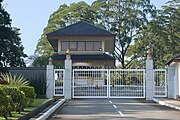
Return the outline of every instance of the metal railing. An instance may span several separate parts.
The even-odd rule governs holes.
[[[66,70],[62,69],[54,69],[54,96],[64,96],[64,80],[65,72],[64,71]]]
[[[167,97],[167,85],[166,74],[166,70],[164,69],[155,69],[154,72],[154,97]]]
[[[110,69],[109,72],[109,92],[110,98],[145,98],[145,70],[143,69]]]
[[[145,96],[145,70],[139,69],[108,69],[74,69],[73,72],[73,98],[144,98]]]

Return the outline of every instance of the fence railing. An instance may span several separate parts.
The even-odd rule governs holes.
[[[154,72],[154,97],[167,97],[167,85],[166,74],[166,70],[164,69],[155,69]]]
[[[143,69],[73,69],[73,87],[72,85],[73,93],[73,97],[76,98],[95,98],[93,97],[100,98],[108,98],[106,97],[115,98],[144,98],[145,96],[145,70]]]
[[[54,69],[54,96],[64,96],[64,80],[65,72],[64,71],[66,70],[62,69]]]

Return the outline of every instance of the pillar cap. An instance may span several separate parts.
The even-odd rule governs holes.
[[[66,51],[66,60],[70,60],[71,58],[71,53],[69,49]]]
[[[66,51],[66,55],[70,55],[71,53],[69,49]]]
[[[51,57],[47,60],[49,60],[49,65],[52,65],[52,58]]]

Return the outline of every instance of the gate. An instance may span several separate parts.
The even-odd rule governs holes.
[[[107,98],[108,96],[108,85],[107,87],[108,81],[108,70],[106,69],[73,69],[73,98]]]
[[[112,98],[145,98],[145,70],[143,69],[113,69],[109,70],[109,81],[110,79],[109,86],[109,97]]]
[[[154,97],[167,97],[167,87],[166,74],[166,70],[164,69],[158,69],[154,70]]]
[[[73,72],[73,98],[145,98],[145,70],[139,69],[140,70],[134,69],[129,69],[131,70],[125,69],[109,69],[111,70],[105,69],[74,69]]]
[[[65,74],[64,69],[54,69],[54,96],[64,96],[64,84],[63,86],[64,80],[64,76]]]

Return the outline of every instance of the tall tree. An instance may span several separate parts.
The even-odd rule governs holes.
[[[59,9],[52,14],[51,13],[50,17],[48,21],[48,25],[44,28],[44,31],[36,47],[35,53],[37,53],[44,56],[49,56],[53,54],[54,52],[52,47],[48,41],[46,35],[46,34],[55,30],[59,29],[76,22],[80,20],[84,20],[90,22],[90,23],[94,23],[95,19],[93,15],[93,11],[91,10],[89,5],[86,3],[82,1],[81,2],[75,3],[70,4],[69,6],[65,4],[61,5],[60,5]]]
[[[10,16],[7,11],[6,12],[2,5],[3,0],[0,0],[0,66],[25,66],[24,59],[22,59],[28,56],[23,52],[24,47],[22,46],[20,37],[19,36],[19,29],[11,26],[11,21]]]
[[[129,45],[133,43],[135,37],[136,39],[137,35],[137,31],[140,29],[148,22],[147,17],[148,13],[152,13],[153,6],[151,5],[150,4],[150,0],[95,0],[97,1],[93,2],[91,6],[84,2],[82,2],[74,3],[69,6],[65,4],[61,5],[58,10],[53,13],[50,17],[47,27],[44,30],[44,32],[36,47],[36,51],[34,52],[44,55],[49,55],[53,54],[53,50],[48,41],[47,40],[46,35],[47,33],[58,29],[66,26],[79,20],[85,20],[91,23],[93,23],[101,27],[111,31],[112,33],[116,34],[116,49],[114,54],[121,63],[122,68],[126,68],[131,61],[129,61],[129,63],[125,63],[125,56],[129,47]]]
[[[143,26],[147,24],[148,20],[146,15],[151,15],[148,13],[153,13],[153,5],[150,4],[150,0],[103,0],[96,0],[92,5],[92,7],[97,11],[97,16],[99,17],[97,21],[101,22],[105,27],[116,35],[116,46],[114,54],[119,61],[120,61],[122,69],[123,68],[127,68],[127,67],[131,62],[131,61],[135,59],[133,57],[129,58],[131,59],[127,64],[125,60],[126,58],[126,54],[129,47],[137,36],[137,31],[143,28]]]
[[[152,57],[154,61],[154,67],[157,68],[162,68],[165,66],[165,62],[173,55],[180,53],[180,5],[180,0],[172,0],[168,2],[162,8],[162,10],[157,10],[157,14],[145,28],[139,32],[139,35],[136,40],[135,44],[130,46],[129,50],[127,55],[130,56],[138,55],[138,59],[131,64],[131,67],[136,67],[143,66],[142,64],[144,63],[146,55],[145,55],[144,51],[146,51],[146,46],[149,46],[153,51]]]

